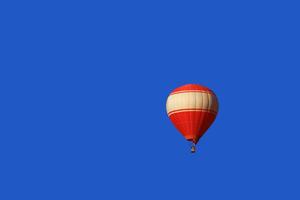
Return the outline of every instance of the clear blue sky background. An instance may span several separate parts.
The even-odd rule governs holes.
[[[299,4],[294,1],[72,1],[2,1],[0,5],[1,35],[0,56],[1,108],[0,157],[1,178],[0,199],[99,199],[103,200],[118,199],[175,199],[235,200],[248,199],[300,199],[299,122],[299,52]],[[165,102],[170,90],[187,83],[198,83],[210,87],[219,96],[220,110],[216,121],[199,143],[197,155],[190,155],[188,144],[172,125],[165,112]]]

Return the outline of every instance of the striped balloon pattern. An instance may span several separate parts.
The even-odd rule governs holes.
[[[170,119],[179,132],[184,136],[186,140],[190,141],[196,144],[203,135],[211,125],[214,121],[217,115],[218,111],[218,101],[216,96],[213,91],[206,87],[196,84],[188,84],[177,88],[171,92],[167,99],[166,107],[167,113]]]

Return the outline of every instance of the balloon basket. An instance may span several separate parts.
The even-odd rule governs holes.
[[[193,144],[191,147],[191,153],[195,153],[196,151],[196,146]]]

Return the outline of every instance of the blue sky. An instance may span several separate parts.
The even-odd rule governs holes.
[[[1,136],[0,140],[1,178],[0,199],[192,199],[299,199],[299,167],[299,84],[299,4],[292,1],[134,1],[41,1],[17,2],[2,2],[0,7],[1,25],[0,67],[1,97]],[[187,83],[199,83],[214,90],[218,97],[220,106],[219,114],[215,122],[198,144],[198,152],[194,155],[189,154],[189,145],[173,126],[166,115],[165,102],[170,90]]]

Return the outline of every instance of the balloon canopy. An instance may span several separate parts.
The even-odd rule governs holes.
[[[179,132],[184,136],[186,140],[191,141],[195,145],[214,121],[218,112],[218,101],[216,96],[213,91],[206,87],[196,84],[188,84],[177,88],[172,91],[168,97],[166,105],[167,113],[170,119]]]

